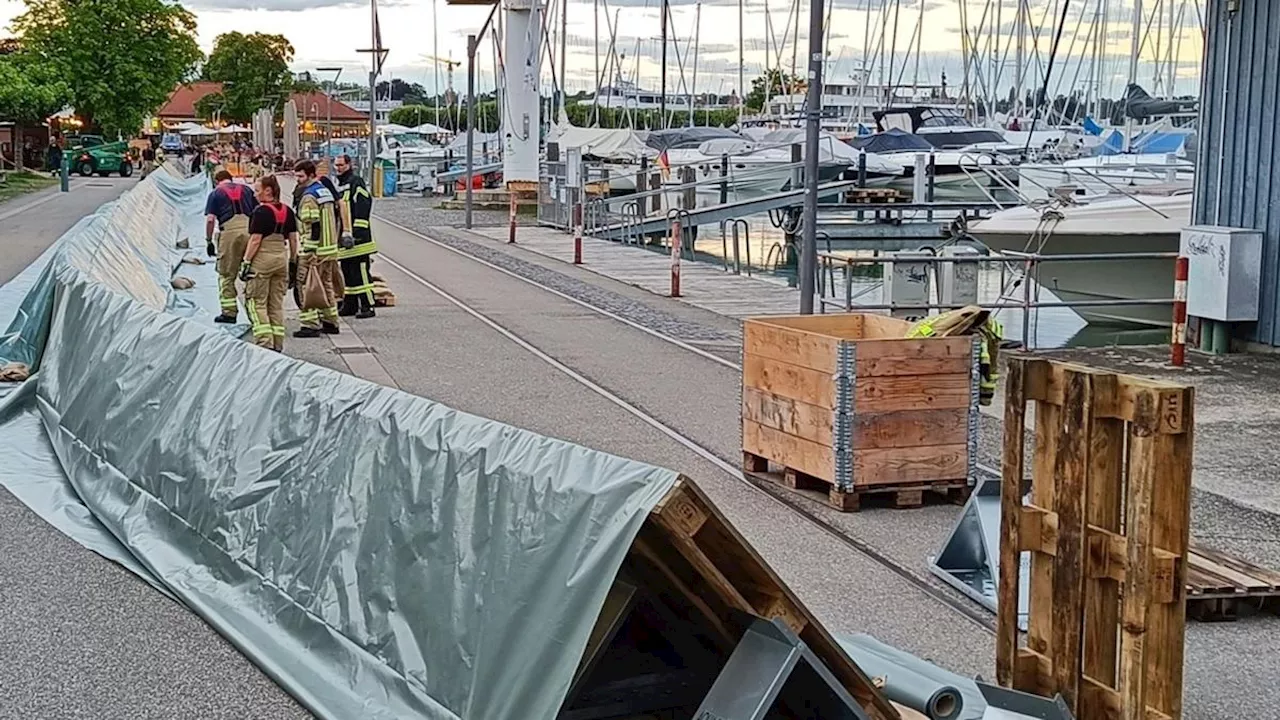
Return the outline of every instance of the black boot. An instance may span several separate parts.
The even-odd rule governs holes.
[[[293,337],[298,338],[315,338],[320,337],[320,330],[308,327],[301,327],[293,333]]]
[[[357,315],[357,306],[355,296],[348,296],[343,298],[338,311],[338,315],[341,317],[349,317]]]
[[[231,324],[235,324],[237,320],[237,316],[221,314],[214,319],[214,323]]]
[[[339,327],[336,323],[332,323],[324,321],[321,321],[320,333],[335,335],[340,333]]]
[[[372,305],[368,299],[367,295],[361,294],[357,299],[359,310],[354,316],[359,319],[366,319],[375,317],[376,313]]]

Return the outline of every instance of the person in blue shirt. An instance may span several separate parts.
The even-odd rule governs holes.
[[[249,217],[258,205],[253,189],[247,185],[235,182],[227,170],[219,170],[214,177],[216,185],[208,197],[205,208],[206,249],[209,256],[218,258],[217,270],[219,277],[220,313],[215,322],[232,324],[237,321],[239,308],[236,282],[249,240]],[[217,247],[214,242],[215,226],[219,229]]]

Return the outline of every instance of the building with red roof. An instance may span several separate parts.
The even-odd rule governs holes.
[[[292,93],[291,100],[295,105],[304,137],[322,134],[331,117],[335,137],[358,134],[361,128],[367,127],[368,117],[342,102],[322,92]],[[209,81],[197,81],[177,86],[154,117],[162,124],[170,126],[185,122],[204,122],[196,110],[196,105],[201,98],[222,91],[222,83]]]

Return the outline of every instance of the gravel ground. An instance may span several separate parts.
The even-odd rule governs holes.
[[[704,378],[691,366],[708,363],[688,354],[656,366],[635,340],[626,345],[630,361],[614,357],[604,335],[593,331],[569,338],[572,334],[548,332],[543,336],[525,337],[538,346],[727,459],[737,458],[738,448],[736,377]],[[1228,625],[1189,623],[1186,686],[1187,718],[1272,717],[1280,692],[1273,684],[1222,684],[1219,677],[1260,678],[1280,672],[1280,658],[1246,652],[1253,648],[1271,648],[1280,643],[1280,621],[1262,614]],[[669,298],[626,296],[607,280],[572,276],[572,266],[534,262],[522,251],[447,227],[426,208],[402,213],[381,205],[378,212],[445,243],[589,303],[595,304],[660,332],[674,334],[667,326],[650,319],[653,311],[671,314]],[[954,506],[934,506],[908,512],[886,511],[840,514],[815,501],[809,506],[846,534],[868,544],[930,582],[937,583],[927,572],[927,556],[934,554],[950,530],[956,514]],[[1280,519],[1215,494],[1198,490],[1193,493],[1193,533],[1199,542],[1233,552],[1255,561],[1280,566]],[[899,641],[893,622],[879,623],[876,615],[866,630],[919,655],[936,658],[946,666],[952,653],[929,647],[937,628],[926,624],[929,630]],[[998,466],[1002,436],[999,418],[983,415],[980,426],[979,451],[985,465]],[[523,313],[550,301],[530,300],[498,321],[524,328]],[[736,519],[753,543],[762,543],[766,529],[748,515]],[[870,591],[881,595],[875,606],[898,604],[914,608],[919,601],[907,595],[885,597],[885,592]],[[990,636],[964,647],[972,657],[991,658]],[[805,598],[814,577],[787,575]],[[444,283],[448,276],[425,265],[414,272]],[[961,672],[972,672],[973,660],[950,666]],[[839,630],[853,623],[824,616]],[[721,326],[713,331],[719,335],[734,335]],[[798,526],[793,517],[781,521],[788,527]],[[809,552],[821,554],[825,546],[816,544]],[[644,370],[661,366],[660,377]],[[855,624],[867,627],[868,617]]]

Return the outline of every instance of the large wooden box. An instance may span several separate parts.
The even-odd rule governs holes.
[[[744,326],[742,408],[744,464],[749,472],[767,472],[769,462],[778,466],[786,485],[827,490],[830,503],[843,510],[857,509],[862,495],[890,491],[897,506],[918,506],[925,490],[966,496],[974,480],[978,402],[978,348],[973,337],[905,339],[910,323],[884,316],[852,313],[835,315],[769,316],[746,319]]]

